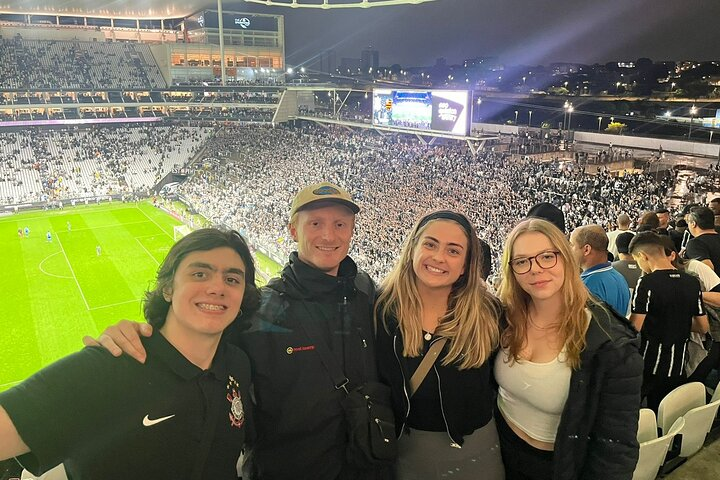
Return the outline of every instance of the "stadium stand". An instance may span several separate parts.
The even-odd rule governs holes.
[[[108,88],[139,89],[166,88],[166,83],[147,44],[117,42],[107,43],[53,40],[25,40],[17,37],[13,39],[0,39],[0,64],[4,66],[0,71],[0,83],[3,89],[87,89],[91,90]],[[95,97],[84,97],[85,102],[94,103]]]
[[[9,204],[89,197],[118,193],[148,191],[163,177],[174,169],[183,168],[196,153],[214,130],[210,127],[180,127],[160,126],[156,127],[95,127],[87,129],[22,131],[0,133],[0,203]]]

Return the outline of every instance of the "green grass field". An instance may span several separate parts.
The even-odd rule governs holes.
[[[173,226],[180,224],[177,220],[148,203],[132,204],[116,204],[70,207],[62,211],[32,212],[0,218],[0,246],[5,272],[0,278],[0,290],[3,300],[0,304],[0,391],[11,387],[49,363],[82,348],[81,338],[85,335],[97,336],[106,326],[122,318],[142,320],[141,297],[154,278],[158,266],[173,243]],[[280,267],[262,259],[263,269],[274,275]],[[20,238],[16,231],[27,226],[31,230],[28,238]],[[45,235],[50,230],[53,240],[48,242]],[[98,244],[101,248],[101,256],[95,252]]]

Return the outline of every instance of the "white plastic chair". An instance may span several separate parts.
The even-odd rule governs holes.
[[[658,438],[657,423],[655,413],[652,409],[643,408],[640,410],[638,426],[637,439],[639,443],[647,442]]]
[[[633,480],[654,480],[657,476],[660,469],[665,460],[668,449],[673,439],[682,429],[685,424],[685,420],[680,416],[673,424],[665,435],[655,439],[640,443],[639,456],[637,464],[633,474]]]
[[[666,434],[677,419],[681,417],[694,408],[700,407],[706,405],[706,394],[704,385],[699,382],[692,382],[680,386],[674,389],[663,398],[659,405],[657,419],[657,423],[663,434]]]
[[[707,435],[711,429],[714,420],[720,405],[720,398],[714,402],[698,407],[692,409],[684,414],[685,424],[681,432],[682,436],[681,449],[679,455],[681,457],[690,457],[699,451],[703,446]]]
[[[36,477],[26,470],[23,470],[21,477],[21,480],[68,480],[66,472],[63,464],[61,464],[48,471],[43,474],[42,476]]]
[[[720,382],[719,382],[714,391],[712,397],[710,401],[710,403],[720,400]]]

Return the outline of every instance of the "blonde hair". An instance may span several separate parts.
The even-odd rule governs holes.
[[[522,221],[511,231],[506,240],[501,264],[503,279],[497,294],[507,310],[507,325],[501,335],[501,345],[508,349],[510,358],[514,361],[518,361],[520,352],[527,343],[527,325],[530,305],[532,301],[530,295],[521,288],[510,265],[514,245],[519,236],[528,232],[539,232],[547,237],[559,253],[565,266],[563,284],[561,288],[563,299],[558,328],[561,338],[561,342],[565,345],[568,362],[572,369],[580,368],[580,355],[586,345],[585,335],[587,327],[587,315],[585,309],[588,303],[593,301],[579,275],[579,266],[571,251],[570,243],[560,230],[550,222],[540,219],[527,219]]]
[[[468,243],[464,272],[452,287],[448,300],[448,311],[440,318],[435,334],[449,339],[449,349],[441,365],[456,363],[459,369],[477,368],[487,361],[499,342],[499,327],[498,322],[501,312],[500,304],[487,292],[481,277],[482,269],[481,247],[475,231],[466,218],[453,212],[446,213],[463,220],[466,225],[444,216],[436,216],[446,212],[434,212],[420,219],[406,239],[399,259],[390,273],[382,283],[376,314],[383,318],[385,330],[389,331],[388,318],[393,316],[397,319],[403,339],[403,355],[407,357],[419,357],[423,350],[422,303],[416,284],[417,277],[413,268],[413,253],[423,234],[430,224],[439,220],[454,222],[460,226],[467,237]],[[426,221],[431,214],[436,218]]]

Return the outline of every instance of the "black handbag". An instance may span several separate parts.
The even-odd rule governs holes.
[[[393,463],[397,455],[397,439],[395,435],[394,415],[390,403],[390,388],[382,383],[374,382],[367,382],[361,386],[348,392],[346,397],[341,402],[345,415],[348,432],[348,444],[346,452],[348,463],[354,466],[364,468]]]
[[[391,403],[391,387],[378,382],[366,382],[359,387],[348,389],[349,381],[338,364],[322,335],[309,331],[316,328],[313,322],[300,322],[306,334],[314,343],[321,362],[330,376],[336,389],[342,389],[346,394],[341,403],[345,416],[348,439],[346,458],[349,464],[356,468],[369,469],[392,464],[397,456],[397,438],[395,434],[395,421]]]

